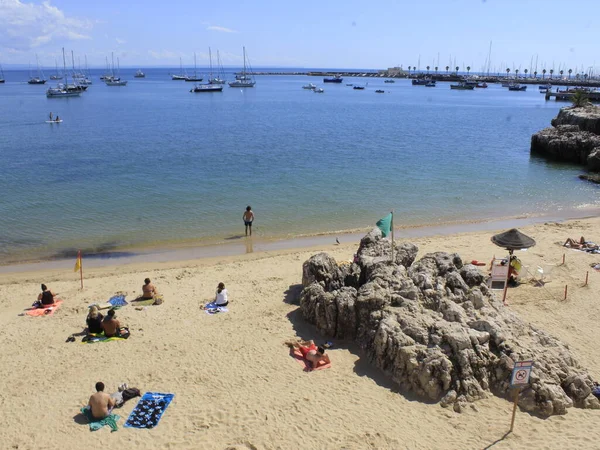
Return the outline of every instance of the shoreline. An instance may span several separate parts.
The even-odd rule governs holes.
[[[179,264],[185,262],[227,257],[237,257],[250,254],[256,255],[297,250],[305,250],[325,245],[336,245],[336,238],[342,244],[357,244],[360,240],[372,227],[360,230],[335,231],[310,235],[301,235],[283,239],[237,236],[222,242],[203,245],[184,243],[168,246],[121,247],[110,251],[83,255],[85,269],[106,268],[125,265],[156,264]],[[546,222],[558,223],[573,220],[600,217],[600,209],[596,208],[566,210],[563,215],[551,214],[507,217],[484,220],[422,225],[395,226],[395,239],[400,240],[450,235],[524,227]],[[33,261],[11,262],[5,265],[0,265],[0,275],[5,275],[62,269],[69,269],[73,266],[76,255],[68,257]]]

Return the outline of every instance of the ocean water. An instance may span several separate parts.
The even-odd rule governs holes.
[[[224,88],[222,93],[190,94],[191,83],[170,80],[167,69],[146,70],[146,79],[133,79],[134,70],[121,70],[121,77],[130,81],[126,87],[107,87],[98,79],[100,71],[92,72],[94,84],[80,98],[46,99],[46,86],[29,86],[26,72],[5,72],[7,82],[0,87],[0,260],[7,262],[72,254],[73,249],[114,250],[139,246],[224,242],[243,234],[242,213],[251,204],[256,216],[254,232],[258,238],[282,238],[368,227],[393,208],[396,226],[412,226],[550,213],[600,205],[599,187],[576,178],[582,168],[529,156],[530,135],[547,126],[563,104],[546,101],[533,85],[525,92],[510,92],[496,85],[473,91],[454,91],[444,82],[433,88],[411,86],[408,79],[387,85],[382,78],[346,78],[341,85],[323,84],[320,78],[300,76],[258,76],[255,89]],[[310,81],[326,89],[322,95],[300,88]],[[59,125],[44,123],[50,111],[65,121]],[[354,90],[345,83],[366,85],[366,90]]]

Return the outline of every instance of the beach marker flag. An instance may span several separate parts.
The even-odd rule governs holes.
[[[82,265],[82,260],[81,251],[79,250],[77,255],[76,264],[75,262],[74,272],[80,271],[81,288],[82,290],[83,288],[83,284]]]
[[[392,210],[390,213],[376,222],[376,226],[381,230],[383,238],[391,234],[391,260],[394,261],[394,245],[393,214]]]

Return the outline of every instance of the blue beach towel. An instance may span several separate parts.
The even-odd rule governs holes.
[[[599,399],[600,399],[600,386],[596,386],[592,391],[593,395]]]
[[[204,307],[206,313],[209,314],[215,314],[221,312],[228,312],[228,310],[226,307],[220,306],[217,305],[216,302],[210,302],[212,303],[207,303]]]
[[[125,299],[125,295],[118,295],[110,298],[108,301],[113,307],[121,307],[127,305],[128,303]]]
[[[117,422],[120,418],[120,416],[116,414],[112,414],[102,419],[97,419],[92,416],[91,409],[87,406],[81,408],[80,412],[85,416],[89,423],[90,431],[95,431],[107,425],[110,427],[112,432],[117,431],[118,429]]]
[[[125,427],[140,428],[152,428],[156,426],[173,398],[174,394],[159,393],[151,392],[146,392],[130,414],[124,425]]]

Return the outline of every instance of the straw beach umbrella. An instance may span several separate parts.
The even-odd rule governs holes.
[[[505,232],[492,236],[491,241],[498,246],[507,249],[512,257],[514,250],[529,248],[535,246],[536,243],[534,239],[518,231],[518,230],[514,228]],[[508,284],[508,280],[510,272],[509,269],[503,291],[503,303],[505,303]],[[510,266],[510,257],[508,263]]]

